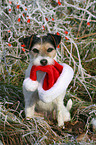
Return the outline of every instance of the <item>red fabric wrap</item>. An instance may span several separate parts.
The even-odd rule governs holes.
[[[37,73],[37,71],[41,71],[46,72],[46,73],[43,84],[43,89],[46,90],[50,89],[55,83],[60,75],[62,71],[63,67],[63,66],[58,63],[54,60],[54,65],[39,66],[33,65],[31,69],[30,75],[30,79],[32,79],[34,81],[38,80],[37,79],[36,71]]]

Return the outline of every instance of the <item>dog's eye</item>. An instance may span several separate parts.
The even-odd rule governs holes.
[[[39,50],[35,48],[32,50],[34,53],[39,53]]]
[[[47,52],[49,52],[53,51],[53,48],[49,48],[48,47]]]

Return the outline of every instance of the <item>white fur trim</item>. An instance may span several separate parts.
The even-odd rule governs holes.
[[[68,65],[64,63],[60,65],[64,66],[63,67],[62,73],[61,74],[56,82],[53,86],[53,87],[48,90],[44,90],[42,87],[43,81],[43,79],[39,85],[38,90],[40,101],[41,99],[44,103],[48,103],[51,102],[66,90],[72,79],[74,74],[73,69]]]
[[[29,78],[26,78],[23,83],[23,85],[27,91],[32,91],[32,92],[36,90],[38,87],[38,81],[34,81]]]

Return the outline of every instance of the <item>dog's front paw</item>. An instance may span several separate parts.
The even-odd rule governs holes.
[[[26,78],[23,83],[23,85],[27,91],[35,91],[38,87],[38,81],[34,81],[29,78]]]
[[[70,113],[71,112],[66,111],[64,114],[64,122],[70,121],[71,120]]]

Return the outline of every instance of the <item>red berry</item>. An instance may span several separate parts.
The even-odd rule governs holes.
[[[22,21],[21,20],[21,18],[18,18],[18,22]]]
[[[17,5],[16,8],[19,9],[20,5]]]
[[[11,13],[11,9],[9,9],[9,13]]]
[[[90,22],[87,22],[88,27],[90,24]]]
[[[6,32],[10,33],[12,31],[9,30]]]
[[[58,0],[58,4],[61,5],[61,2]]]
[[[21,47],[25,47],[24,43],[23,45],[22,43]]]
[[[56,47],[59,48],[59,45]]]
[[[10,48],[12,46],[9,42],[8,45]]]
[[[48,21],[48,18],[45,17],[46,21]]]
[[[66,34],[68,34],[68,31],[63,32]]]
[[[27,8],[25,8],[25,11],[27,11]]]
[[[23,14],[23,18],[25,16],[24,12]]]
[[[52,18],[52,21],[54,21],[54,18]]]
[[[22,51],[25,52],[25,50],[26,49],[22,48]]]
[[[44,24],[42,27],[43,30],[45,30]]]
[[[67,39],[69,38],[65,37],[66,40],[69,40]]]
[[[11,0],[10,2],[9,0],[9,4],[12,4]]]
[[[28,18],[27,23],[30,23],[30,19],[29,20]]]
[[[57,34],[58,35],[60,35],[58,31]]]

